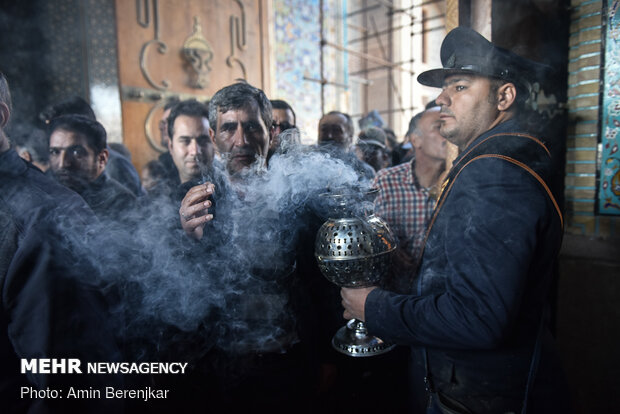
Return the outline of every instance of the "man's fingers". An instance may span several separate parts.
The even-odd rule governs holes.
[[[214,218],[212,214],[207,214],[207,215],[191,218],[186,220],[186,225],[183,227],[191,231],[201,226]]]
[[[184,220],[189,220],[196,216],[204,216],[212,205],[212,202],[209,200],[202,202],[203,203],[187,206],[182,206],[179,211]]]
[[[208,199],[214,193],[214,185],[211,183],[205,183],[191,188],[186,194],[181,203],[179,213],[182,219],[186,222],[196,217],[200,217],[204,216],[212,205],[212,201]]]
[[[182,202],[182,205],[192,205],[200,202],[205,200],[213,194],[214,188],[212,184],[208,183],[193,187],[187,192]]]

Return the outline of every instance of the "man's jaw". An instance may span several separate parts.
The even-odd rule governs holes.
[[[258,156],[256,153],[245,153],[239,152],[235,154],[229,154],[225,157],[222,157],[224,162],[226,163],[227,169],[232,178],[241,178],[260,173],[265,167],[265,157]]]
[[[77,192],[82,190],[88,186],[88,180],[73,173],[69,172],[65,170],[60,170],[58,171],[53,171],[53,174],[57,181],[63,185]]]

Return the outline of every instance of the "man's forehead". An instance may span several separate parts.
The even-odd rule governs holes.
[[[54,141],[54,144],[64,144],[65,146],[74,145],[81,145],[87,147],[88,142],[86,138],[82,133],[62,128],[56,128],[50,135],[50,146]]]
[[[202,116],[179,115],[175,119],[174,125],[175,129],[182,129],[196,125],[200,125],[202,128],[207,129],[209,128],[209,122],[207,118]]]
[[[262,120],[258,106],[254,102],[250,102],[242,107],[238,108],[233,108],[223,111],[218,111],[218,119],[219,123],[230,122],[243,122],[249,120]]]
[[[337,124],[346,125],[347,121],[347,120],[344,115],[338,114],[330,114],[323,116],[320,121],[320,124]]]

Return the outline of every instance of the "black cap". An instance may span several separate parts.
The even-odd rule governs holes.
[[[386,148],[386,135],[384,131],[380,128],[376,127],[368,127],[361,132],[359,136],[358,145],[364,145],[375,146],[384,149]]]
[[[459,73],[469,73],[503,80],[514,83],[518,87],[528,89],[530,83],[536,81],[537,73],[542,65],[524,58],[508,50],[496,46],[474,30],[463,27],[457,27],[448,33],[442,43],[440,55],[443,68],[425,71],[418,76],[418,82],[426,86],[441,87],[446,76]]]

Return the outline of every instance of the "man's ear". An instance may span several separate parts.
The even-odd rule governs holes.
[[[104,148],[98,155],[97,157],[97,161],[99,165],[103,168],[106,166],[109,158],[109,153],[108,149]]]
[[[8,123],[10,116],[10,112],[9,108],[5,103],[1,102],[0,103],[0,128],[4,128]]]
[[[421,137],[416,132],[412,132],[410,135],[409,139],[413,148],[418,148],[421,144]]]
[[[215,134],[214,130],[210,127],[209,126],[208,133],[213,144],[215,145]]]
[[[21,148],[18,151],[18,155],[23,159],[29,162],[32,162],[32,157],[30,153],[27,149]]]
[[[498,100],[497,109],[500,111],[506,111],[512,106],[515,101],[517,94],[516,86],[512,83],[506,83],[498,88],[497,95]]]

